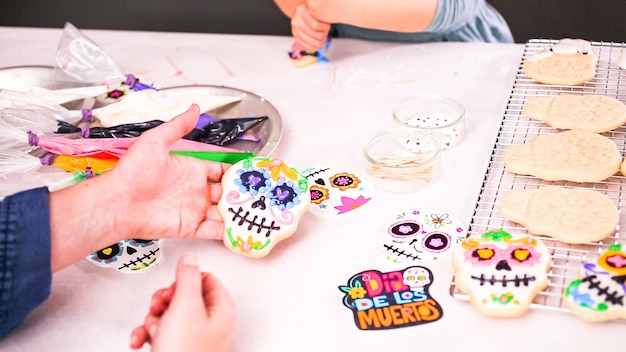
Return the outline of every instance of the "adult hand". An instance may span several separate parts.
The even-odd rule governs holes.
[[[330,23],[317,20],[317,19],[310,14],[305,4],[300,4],[297,7],[291,19],[292,33],[295,42],[299,44],[308,52],[314,52],[322,48],[326,43],[326,39],[331,27]]]
[[[115,187],[121,204],[115,204],[125,211],[122,222],[128,229],[127,238],[140,238],[147,239],[171,237],[186,237],[216,239],[222,239],[224,225],[215,207],[221,196],[221,179],[228,165],[214,162],[209,162],[189,157],[170,154],[169,147],[193,128],[197,122],[200,108],[194,104],[186,112],[163,124],[142,134],[125,155],[119,161],[113,169],[100,177],[108,177],[115,180]]]
[[[175,283],[167,288],[156,291],[153,296],[149,312],[142,325],[134,329],[131,335],[131,348],[136,349],[140,348],[146,343],[152,344],[152,351],[183,351],[187,352],[202,351],[227,351],[233,336],[236,319],[236,309],[228,293],[216,277],[209,273],[199,271],[196,254],[190,253],[182,257],[178,264]]]
[[[99,176],[78,183],[50,194],[51,262],[52,271],[56,272],[74,263],[87,255],[124,239],[157,239],[169,237],[185,237],[215,239],[223,239],[224,224],[217,211],[216,205],[221,196],[221,178],[229,165],[201,160],[190,157],[169,154],[169,146],[193,129],[199,117],[199,107],[194,104],[186,112],[163,124],[143,133],[111,170]],[[72,247],[73,251],[67,252],[68,246]]]

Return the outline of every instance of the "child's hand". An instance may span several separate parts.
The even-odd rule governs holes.
[[[306,51],[312,53],[317,51],[326,44],[326,39],[331,27],[330,23],[319,21],[311,15],[304,4],[300,4],[296,9],[291,21],[292,29],[292,33],[295,42],[300,44]]]
[[[236,309],[228,293],[216,277],[211,274],[199,271],[196,254],[186,254],[178,263],[176,278],[176,282],[169,287],[157,291],[153,294],[150,310],[142,325],[134,329],[131,335],[131,348],[138,349],[145,343],[152,344],[152,351],[207,351],[207,346],[211,346],[211,351],[227,351],[231,341],[236,320]]]

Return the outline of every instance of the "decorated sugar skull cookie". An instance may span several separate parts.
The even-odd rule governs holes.
[[[383,250],[386,257],[389,261],[398,263],[437,259],[450,254],[457,244],[467,237],[467,230],[460,220],[448,212],[434,209],[425,209],[401,213],[395,216],[386,224],[383,236]]]
[[[308,210],[311,214],[323,217],[332,217],[338,215],[345,214],[357,209],[369,202],[375,195],[376,191],[373,185],[363,177],[347,171],[341,171],[323,167],[316,167],[303,170],[302,173],[307,179],[310,186],[311,200],[311,205]]]
[[[480,312],[488,316],[499,317],[514,317],[522,315],[527,311],[535,296],[547,286],[548,280],[547,273],[551,264],[551,257],[550,253],[541,240],[527,235],[518,235],[514,236],[501,230],[488,232],[480,236],[470,236],[455,249],[453,256],[453,262],[456,270],[455,277],[455,284],[459,290],[470,296],[472,306]]]
[[[229,168],[222,178],[223,195],[218,205],[218,210],[225,223],[224,243],[230,250],[243,255],[256,258],[265,256],[280,241],[291,236],[295,231],[301,218],[306,212],[310,203],[310,195],[307,179],[296,170],[277,158],[256,157],[237,162]]]
[[[626,253],[622,249],[622,244],[613,244],[594,262],[588,262],[584,264],[581,278],[572,281],[564,291],[563,302],[573,314],[589,321],[603,321],[621,318],[626,320]]]
[[[127,239],[100,250],[86,257],[87,261],[99,267],[114,269],[122,273],[129,274],[142,272],[153,267],[160,261],[162,254],[160,247],[160,240]]]

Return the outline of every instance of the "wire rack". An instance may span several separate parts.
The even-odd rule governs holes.
[[[526,43],[525,47],[499,131],[468,230],[468,235],[479,235],[492,230],[501,228],[510,233],[528,233],[524,227],[501,217],[499,210],[501,199],[506,192],[512,189],[533,189],[547,184],[578,188],[590,188],[599,191],[615,202],[619,211],[619,223],[614,234],[602,241],[584,244],[567,244],[545,236],[541,238],[552,254],[552,265],[548,274],[549,280],[548,287],[535,297],[530,309],[542,309],[568,312],[561,299],[564,290],[569,283],[578,277],[583,263],[595,259],[613,243],[626,243],[626,236],[620,236],[620,228],[626,228],[626,213],[621,211],[623,202],[626,197],[626,178],[617,174],[602,182],[590,183],[580,183],[561,181],[557,182],[545,181],[535,177],[516,175],[504,170],[503,152],[508,146],[525,143],[540,134],[552,134],[560,131],[542,122],[529,119],[523,113],[524,104],[529,97],[540,96],[553,96],[561,94],[597,94],[609,96],[626,103],[626,71],[619,68],[618,63],[623,50],[626,50],[624,43],[602,42],[592,42],[592,49],[598,60],[596,75],[593,80],[579,86],[563,86],[540,84],[525,75],[522,68],[524,60],[532,57],[539,51],[550,47],[559,41],[546,39],[533,39]],[[614,141],[623,155],[626,153],[626,127],[622,127],[603,134]],[[470,300],[468,296],[459,291],[455,286],[453,278],[449,293],[454,297],[463,300]]]

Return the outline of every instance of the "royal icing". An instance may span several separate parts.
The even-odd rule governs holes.
[[[134,92],[127,94],[124,98],[105,106],[93,109],[92,115],[98,118],[103,127],[107,127],[130,123],[144,122],[152,120],[168,121],[174,117],[186,111],[191,104],[197,104],[200,108],[201,113],[242,100],[244,95],[237,96],[219,95],[198,88],[195,90],[159,90],[148,89]]]
[[[264,257],[280,241],[292,235],[298,226],[299,220],[306,212],[310,204],[310,197],[308,180],[296,170],[277,158],[256,157],[237,162],[229,168],[222,178],[223,193],[218,205],[218,210],[225,224],[225,233],[223,239],[225,246],[234,252],[251,257]]]
[[[455,276],[455,284],[461,291],[470,296],[472,305],[480,312],[488,316],[501,317],[513,317],[522,315],[526,312],[537,293],[544,289],[548,283],[547,273],[551,264],[551,254],[541,240],[527,235],[512,235],[502,230],[488,232],[480,236],[471,236],[464,240],[454,251],[453,260],[456,271]]]
[[[564,292],[563,298],[565,305],[569,307],[572,313],[584,319],[592,321],[602,321],[620,318],[626,319],[626,253],[622,249],[621,243],[610,246],[595,262],[588,262],[584,264],[581,277],[571,282]]]

